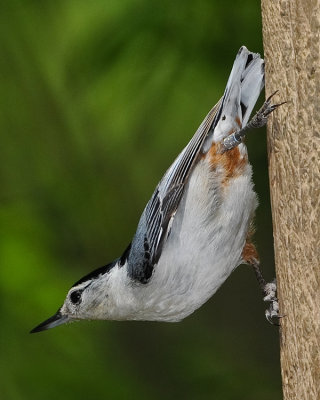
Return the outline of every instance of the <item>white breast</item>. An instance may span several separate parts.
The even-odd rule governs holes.
[[[133,286],[125,296],[130,302],[128,308],[129,314],[124,319],[155,320],[172,322],[181,320],[198,308],[211,297],[233,271],[241,262],[241,255],[245,242],[248,230],[257,202],[256,195],[253,190],[251,166],[246,164],[243,174],[228,181],[228,185],[222,185],[223,174],[222,170],[211,171],[207,159],[203,159],[197,165],[191,175],[183,197],[173,222],[170,234],[158,263],[155,267],[153,275],[148,284]]]

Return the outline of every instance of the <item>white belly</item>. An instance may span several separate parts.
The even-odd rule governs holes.
[[[257,202],[251,179],[251,167],[248,163],[242,175],[231,179],[226,186],[221,185],[222,175],[221,171],[210,172],[209,162],[205,159],[199,162],[193,171],[173,223],[170,238],[164,246],[162,254],[149,283],[132,289],[136,304],[134,315],[130,315],[132,319],[168,321],[178,321],[186,317],[208,300],[241,262],[241,256],[248,230]]]

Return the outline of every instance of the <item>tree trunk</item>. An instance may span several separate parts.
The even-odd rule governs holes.
[[[263,31],[266,66],[266,90],[267,96],[279,89],[279,96],[276,100],[289,102],[275,111],[268,124],[269,171],[273,220],[276,269],[281,314],[286,316],[281,320],[280,337],[281,365],[284,400],[320,400],[320,210],[320,0],[262,0]]]

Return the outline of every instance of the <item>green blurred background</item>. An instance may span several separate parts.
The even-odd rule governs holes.
[[[53,314],[61,304],[69,287],[83,275],[120,255],[132,237],[140,214],[162,174],[191,137],[207,112],[222,94],[236,53],[243,43],[252,51],[262,52],[260,5],[256,0],[151,1],[147,0],[24,0],[2,0],[0,12],[0,60],[1,196],[1,351],[0,369],[1,399],[140,399],[163,399],[276,400],[282,398],[278,356],[278,331],[264,320],[264,303],[253,273],[248,266],[240,266],[211,300],[189,318],[178,324],[131,322],[80,322],[35,335],[29,335],[29,330]],[[273,278],[272,233],[269,199],[265,132],[261,130],[248,136],[250,158],[254,168],[254,179],[260,202],[256,220],[257,230],[256,239],[267,278]]]

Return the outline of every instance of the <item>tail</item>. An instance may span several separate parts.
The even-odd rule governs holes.
[[[264,61],[259,54],[250,52],[245,46],[242,46],[239,51],[234,62],[221,103],[220,108],[216,116],[216,122],[213,126],[211,141],[218,142],[237,130],[244,127],[247,123],[260,93],[264,86]]]

